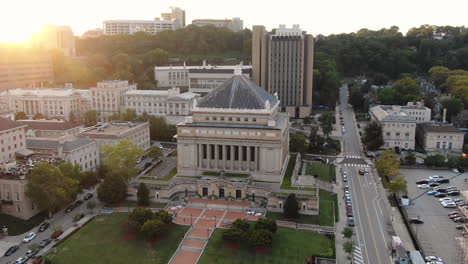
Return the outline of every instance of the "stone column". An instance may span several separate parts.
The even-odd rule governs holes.
[[[242,147],[240,144],[238,147],[238,170],[242,170]]]
[[[226,170],[226,161],[227,153],[226,149],[227,151],[227,147],[226,145],[222,145],[222,169],[225,170]]]
[[[198,154],[199,168],[203,168],[203,144],[198,144]]]
[[[234,154],[235,156],[234,146],[232,145],[230,145],[230,169],[233,170],[234,166],[234,156],[235,158]]]
[[[179,103],[179,115],[183,115],[182,110],[182,103]]]
[[[214,168],[217,169],[219,168],[219,146],[218,144],[214,144],[215,152],[214,150],[215,158],[215,164]]]
[[[255,152],[256,158],[255,157],[256,170],[259,171],[260,169],[260,147],[256,147],[256,154]]]
[[[251,147],[249,146],[245,147],[247,148],[246,151],[247,149],[246,153],[247,151],[246,155],[247,153],[246,166],[246,170],[249,171],[250,171],[250,165],[251,161],[250,163],[251,157],[251,151],[250,153]]]

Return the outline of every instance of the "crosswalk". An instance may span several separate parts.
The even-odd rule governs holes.
[[[345,158],[354,159],[359,159],[363,158],[362,156],[353,154],[345,154]]]
[[[352,254],[353,256],[353,263],[360,264],[364,264],[364,263],[361,250],[360,247],[355,246],[354,245]]]
[[[362,164],[346,163],[341,164],[344,166],[351,167],[367,168],[370,168],[370,165],[366,164]]]

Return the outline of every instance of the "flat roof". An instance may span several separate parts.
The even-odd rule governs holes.
[[[109,123],[99,124],[92,127],[84,128],[86,129],[77,136],[91,136],[104,137],[102,138],[108,137],[117,136],[124,133],[141,127],[148,124],[148,122],[113,122]]]

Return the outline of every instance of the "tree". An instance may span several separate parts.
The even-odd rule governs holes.
[[[141,230],[142,225],[139,222],[132,220],[129,219],[124,223],[123,228],[126,233],[132,233],[134,234],[140,232]]]
[[[124,113],[122,115],[122,121],[135,121],[136,117],[137,119],[136,111],[133,109],[126,109]]]
[[[129,220],[135,221],[141,224],[142,225],[146,222],[150,220],[154,219],[154,215],[151,210],[152,209],[144,208],[135,208],[133,210],[129,216]]]
[[[382,132],[382,128],[380,124],[376,121],[372,121],[368,123],[369,124],[365,127],[363,141],[368,150],[375,151],[379,149],[384,143]]]
[[[309,137],[309,151],[313,153],[320,153],[324,150],[325,138],[319,135],[318,132],[318,127],[311,127],[311,129]]]
[[[351,239],[353,235],[353,229],[349,227],[345,227],[342,232],[344,238]]]
[[[88,110],[84,115],[84,122],[85,126],[92,126],[97,124],[98,120],[98,112],[94,110]]]
[[[40,113],[36,113],[33,117],[33,121],[34,120],[46,119],[46,116]]]
[[[408,77],[401,79],[394,84],[394,86],[395,92],[397,97],[400,98],[400,103],[406,104],[407,101],[413,100],[420,94],[420,90],[419,85],[417,81],[409,77]]]
[[[430,80],[437,86],[435,87],[440,87],[445,81],[448,78],[449,74],[449,70],[447,67],[441,66],[433,66],[428,70]]]
[[[404,163],[408,165],[412,165],[416,164],[416,158],[414,152],[410,151],[412,152],[410,152],[406,155],[404,159]]]
[[[375,163],[375,165],[378,171],[381,176],[389,177],[393,177],[397,175],[398,175],[398,170],[400,166],[400,162],[397,155],[395,153],[392,149],[387,149],[382,153],[380,157]]]
[[[102,184],[97,188],[98,199],[103,202],[107,204],[113,204],[124,200],[126,196],[127,190],[127,186],[126,181],[123,177],[116,173],[109,173],[105,178]]]
[[[155,146],[151,146],[147,154],[148,154],[148,158],[149,156],[150,158],[155,160],[158,159],[163,155],[162,152],[160,148]]]
[[[161,220],[157,219],[152,219],[154,220],[149,220],[144,223],[141,228],[141,232],[149,239],[154,238],[162,234],[165,229],[166,225]]]
[[[351,240],[349,240],[343,244],[343,249],[347,254],[351,255],[354,246]]]
[[[444,156],[440,154],[435,154],[437,155],[427,156],[424,160],[424,162],[427,166],[432,167],[441,167],[445,165],[445,158]]]
[[[82,175],[80,184],[82,188],[90,188],[96,185],[99,181],[98,177],[96,172],[87,171],[89,172],[84,172]]]
[[[142,205],[145,206],[149,205],[149,190],[145,184],[146,183],[140,183],[137,193],[137,201],[138,205]]]
[[[321,122],[321,128],[323,133],[327,138],[330,135],[333,129],[333,125],[334,117],[333,112],[329,111],[327,112],[326,112],[319,117],[319,121]]]
[[[80,183],[82,180],[83,174],[81,171],[80,165],[78,164],[74,164],[74,166],[71,162],[67,161],[68,162],[63,162],[58,165],[59,170],[60,169],[64,176],[68,177],[75,180]]]
[[[222,235],[223,239],[229,241],[238,243],[246,237],[246,235],[245,231],[241,230],[242,229],[235,228],[231,226],[231,227],[225,230],[223,230]]]
[[[292,193],[288,195],[284,205],[284,217],[287,218],[299,218],[299,205],[296,199],[296,197],[294,193]]]
[[[396,100],[395,97],[396,97],[395,93],[395,89],[388,87],[383,87],[385,88],[380,88],[377,93],[377,96],[381,104],[389,105],[396,104]]]
[[[158,48],[147,52],[144,57],[144,64],[153,68],[155,66],[167,65],[168,63],[169,54],[165,50]]]
[[[277,229],[277,225],[275,220],[272,219],[262,218],[258,220],[255,223],[254,229],[265,229],[271,232],[271,233],[275,233]]]
[[[250,240],[253,246],[258,247],[266,247],[271,246],[271,245],[273,241],[273,235],[269,230],[265,229],[257,229],[252,232],[250,236]]]
[[[154,214],[154,218],[158,219],[165,223],[166,224],[170,224],[172,221],[172,217],[167,211],[163,210],[160,210]]]
[[[44,210],[49,212],[49,216],[50,214],[59,210],[66,205],[74,200],[77,194],[78,188],[78,182],[75,180],[64,176],[60,169],[53,165],[48,163],[42,163],[33,169],[28,179],[28,182],[26,186],[26,195],[37,205],[40,210]]]
[[[387,186],[388,190],[393,193],[395,194],[399,193],[403,193],[406,194],[407,192],[407,181],[403,178],[405,177],[399,177],[394,180],[389,182]]]
[[[453,98],[443,100],[442,103],[442,107],[447,109],[447,121],[450,122],[451,122],[453,116],[455,116],[459,114],[464,108],[463,102],[461,99],[452,97]]]
[[[235,228],[239,229],[245,232],[247,232],[249,230],[250,226],[248,222],[244,220],[238,219],[237,219],[233,222],[232,227]]]
[[[15,120],[27,120],[28,118],[25,112],[17,112],[15,116]]]
[[[449,88],[450,93],[451,93],[462,100],[463,100],[464,103],[468,103],[468,75],[455,75],[447,78],[445,85]]]
[[[289,141],[290,151],[293,152],[298,152],[303,153],[307,151],[308,145],[307,145],[305,136],[302,134],[290,134],[290,143]]]
[[[113,146],[109,145],[105,145],[101,148],[104,153],[104,165],[108,167],[110,170],[117,171],[126,171],[127,180],[132,177],[136,176],[137,170],[135,167],[138,158],[143,156],[144,152],[138,147],[130,141],[125,139],[120,141],[117,145]]]
[[[93,201],[88,201],[87,204],[87,208],[92,212],[95,207],[96,207],[96,203]]]

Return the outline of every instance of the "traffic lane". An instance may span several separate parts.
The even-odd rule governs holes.
[[[448,217],[448,213],[458,209],[452,208],[443,208],[437,198],[426,194],[416,199],[412,205],[404,207],[409,217],[421,217],[425,224],[418,225],[414,224],[412,226],[417,236],[423,250],[426,255],[435,255],[440,257],[447,263],[459,263],[459,258],[461,249],[455,239],[457,237],[461,237],[461,232],[455,229],[456,224]],[[417,187],[416,181],[434,175],[439,175],[447,178],[451,178],[457,174],[447,170],[419,170],[401,169],[400,174],[405,176],[408,183],[408,189],[409,197],[413,198],[426,191]],[[453,178],[450,183],[441,185],[445,187],[452,186],[458,186],[461,190],[466,189],[466,183],[464,183],[464,179],[468,174],[466,173]]]

